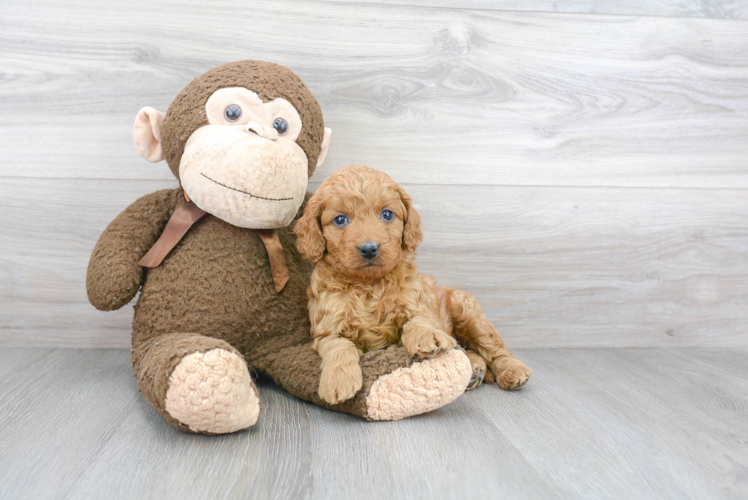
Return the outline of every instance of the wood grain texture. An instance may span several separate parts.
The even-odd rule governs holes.
[[[745,22],[731,20],[492,11],[303,1],[267,2],[245,9],[228,0],[190,2],[112,2],[36,0],[4,6],[0,24],[0,176],[165,179],[171,175],[164,165],[151,165],[138,157],[130,140],[133,117],[146,104],[163,110],[189,80],[221,62],[250,58],[278,61],[297,71],[317,95],[334,133],[328,162],[317,174],[318,181],[345,164],[356,162],[387,170],[400,170],[403,182],[451,184],[688,187],[748,187],[748,30]]]
[[[745,1],[642,2],[603,1],[531,2],[464,0],[457,4],[434,0],[386,0],[376,3],[298,0],[240,5],[230,0],[111,2],[30,0],[3,4],[0,13],[0,235],[0,345],[128,347],[132,306],[113,313],[96,312],[87,302],[84,286],[87,258],[104,226],[139,195],[176,184],[165,164],[150,164],[137,155],[130,136],[136,110],[148,104],[165,111],[174,95],[194,77],[222,62],[250,58],[278,61],[298,72],[318,97],[334,136],[327,162],[313,177],[312,188],[344,164],[359,162],[389,172],[412,193],[424,215],[427,234],[419,259],[422,271],[436,274],[441,282],[474,292],[511,346],[748,346],[748,223],[748,27]]]
[[[29,179],[3,179],[0,188],[3,209],[0,213],[0,230],[6,235],[0,242],[0,344],[69,346],[84,347],[124,347],[130,344],[132,304],[112,313],[97,311],[88,302],[85,285],[86,270],[93,247],[106,226],[126,207],[140,196],[156,190],[178,187],[176,181],[150,181],[145,183],[132,181]]]
[[[367,422],[300,402],[273,385],[259,384],[265,408],[256,428],[224,437],[183,434],[165,423],[137,392],[126,350],[3,349],[0,361],[0,498],[180,498],[326,498],[500,498],[557,499],[677,498],[742,499],[748,494],[747,420],[748,360],[747,350],[631,349],[605,350],[521,350],[516,353],[534,369],[532,381],[520,392],[510,393],[485,385],[437,411],[398,422]],[[16,363],[14,370],[2,370],[7,359]]]
[[[398,5],[406,5],[430,8],[436,7],[440,8],[483,9],[487,10],[541,12],[611,15],[662,16],[669,17],[687,17],[748,20],[748,3],[743,0],[616,0],[566,0],[562,1],[550,0],[460,0],[458,4],[450,0],[377,0],[377,4]],[[351,0],[323,0],[333,2],[348,2]]]
[[[405,185],[424,221],[425,243],[419,248],[419,270],[436,275],[441,283],[473,292],[511,347],[637,346],[748,346],[745,324],[748,320],[748,198],[743,190],[441,186]],[[176,185],[172,182],[107,180],[5,179],[0,187],[4,207],[0,219],[0,344],[19,345],[98,347],[127,347],[130,341],[131,304],[114,313],[98,312],[87,302],[84,275],[90,253],[104,227],[137,196]]]

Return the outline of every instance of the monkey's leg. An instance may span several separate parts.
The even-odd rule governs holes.
[[[459,290],[449,290],[448,295],[448,305],[453,322],[455,335],[466,345],[485,359],[492,373],[492,377],[487,376],[485,380],[490,381],[494,380],[503,390],[516,390],[521,388],[528,380],[531,374],[530,368],[513,356],[504,343],[499,333],[494,326],[486,317],[474,296],[470,293]]]
[[[262,361],[258,367],[289,393],[301,399],[329,409],[354,415],[371,420],[397,420],[434,410],[451,402],[464,392],[472,373],[470,361],[461,349],[453,349],[439,356],[421,361],[414,360],[403,347],[393,346],[383,350],[370,351],[361,355],[360,360],[363,382],[362,388],[353,398],[332,406],[319,397],[318,391],[321,374],[321,357],[313,350],[311,340],[302,344],[286,348]]]
[[[194,333],[173,333],[158,336],[133,344],[131,361],[140,390],[151,405],[172,425],[184,431],[208,434],[219,434],[235,432],[250,427],[257,422],[261,406],[258,392],[251,378],[245,361],[239,352],[224,341]]]

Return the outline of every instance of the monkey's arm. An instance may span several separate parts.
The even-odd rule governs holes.
[[[99,310],[116,310],[129,302],[136,294],[142,283],[144,271],[137,263],[156,241],[180,200],[181,188],[154,192],[138,199],[113,220],[100,237],[92,253],[88,267],[86,283],[89,301]]]

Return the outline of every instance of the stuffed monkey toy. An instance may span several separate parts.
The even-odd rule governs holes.
[[[296,397],[330,409],[373,420],[394,420],[440,408],[463,393],[471,376],[471,363],[461,350],[423,361],[414,361],[401,346],[362,355],[363,388],[354,398],[336,405],[329,405],[318,396],[321,359],[312,348],[306,296],[313,265],[298,254],[292,229],[310,196],[306,192],[308,179],[324,159],[330,140],[318,102],[299,77],[283,66],[261,61],[242,61],[218,66],[192,81],[176,97],[165,114],[146,106],[136,115],[133,140],[141,156],[154,163],[164,159],[180,183],[180,188],[155,192],[136,200],[107,227],[93,250],[87,273],[88,300],[99,310],[114,310],[123,306],[141,292],[134,309],[131,362],[140,391],[166,422],[184,431],[209,434],[231,433],[256,424],[262,405],[252,375],[263,374]]]

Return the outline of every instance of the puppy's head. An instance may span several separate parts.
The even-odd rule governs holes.
[[[420,217],[413,207],[411,199],[388,175],[362,165],[348,165],[326,179],[309,201],[303,215],[296,224],[297,247],[302,255],[315,263],[324,258],[336,271],[352,278],[367,281],[381,278],[394,268],[406,254],[413,253],[422,239]]]

